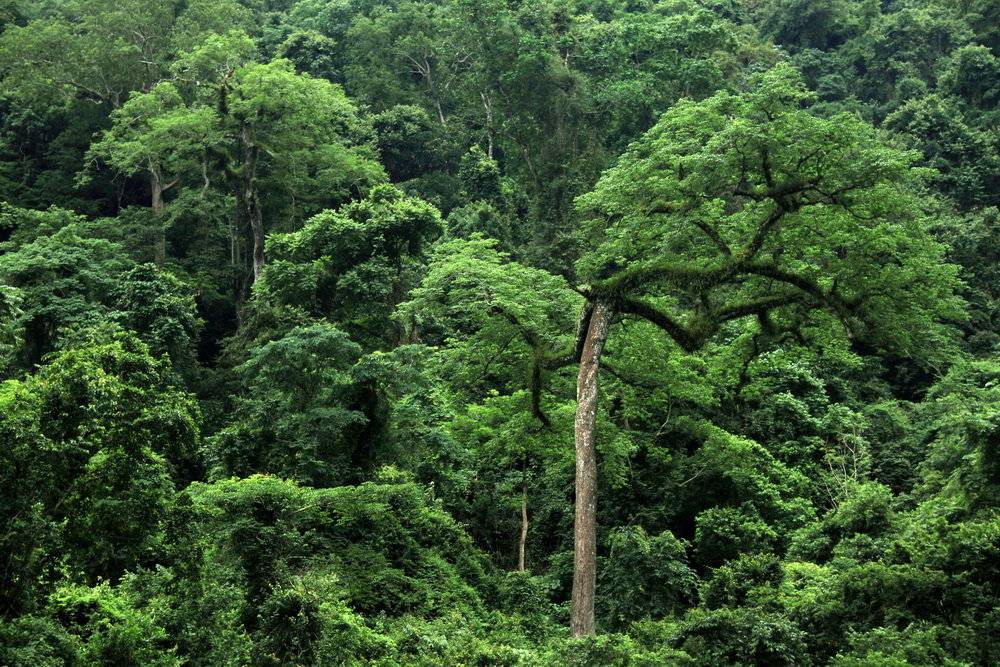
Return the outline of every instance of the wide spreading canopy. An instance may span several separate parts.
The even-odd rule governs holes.
[[[933,356],[947,346],[948,333],[937,322],[961,317],[960,301],[952,295],[957,268],[943,261],[943,247],[929,234],[928,194],[921,188],[928,171],[914,167],[917,155],[894,147],[871,126],[845,113],[827,119],[809,112],[812,97],[793,68],[780,66],[752,78],[744,94],[722,92],[702,102],[681,102],[664,115],[655,127],[633,145],[577,205],[589,216],[583,232],[592,249],[579,260],[577,270],[590,284],[591,293],[613,300],[620,311],[649,319],[663,328],[685,349],[696,349],[727,321],[756,315],[765,329],[782,328],[798,331],[808,323],[807,311],[822,310],[835,315],[849,336],[906,355]]]

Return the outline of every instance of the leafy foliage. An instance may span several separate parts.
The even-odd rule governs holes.
[[[787,665],[967,667],[1000,663],[1000,297],[1000,134],[1000,13],[994,0],[537,0],[328,0],[0,3],[0,665]],[[594,562],[596,635],[571,639],[564,626],[577,616],[576,578]],[[594,556],[580,545],[589,511],[573,482],[595,478]],[[577,403],[577,379],[594,369],[600,390]],[[594,463],[573,448],[592,434]]]

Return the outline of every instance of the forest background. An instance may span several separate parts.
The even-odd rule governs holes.
[[[966,666],[1000,662],[1000,4],[990,0],[390,0],[0,0],[0,665],[218,665],[445,664]]]

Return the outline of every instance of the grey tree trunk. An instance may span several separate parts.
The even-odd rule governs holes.
[[[249,216],[253,242],[252,258],[253,282],[256,282],[260,278],[265,262],[265,255],[264,250],[265,238],[262,212],[260,206],[256,192],[250,192],[250,197]]]
[[[608,303],[598,299],[594,304],[581,351],[577,390],[577,403],[574,426],[576,464],[575,483],[574,566],[570,624],[573,637],[592,636],[595,632],[596,549],[597,537],[596,512],[597,491],[596,418],[598,406],[600,361],[608,334],[612,312]]]
[[[244,158],[242,166],[241,181],[238,194],[245,218],[250,227],[251,243],[252,282],[256,282],[260,277],[265,261],[265,254],[264,250],[265,238],[263,215],[256,183],[256,171],[259,149],[256,145],[250,127],[244,127],[241,131],[241,139],[243,144]]]
[[[153,168],[150,173],[151,203],[151,207],[154,213],[158,227],[156,245],[154,252],[154,260],[157,265],[162,266],[165,260],[166,248],[166,244],[164,222],[164,188],[161,175],[158,169]]]
[[[527,505],[527,488],[525,483],[522,492],[521,515],[521,527],[519,543],[518,562],[518,571],[524,572],[526,568],[525,556],[527,536],[529,527]]]

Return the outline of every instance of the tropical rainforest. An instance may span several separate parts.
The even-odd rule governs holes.
[[[975,666],[1000,664],[1000,2],[983,0],[0,0],[0,666],[559,665]]]

